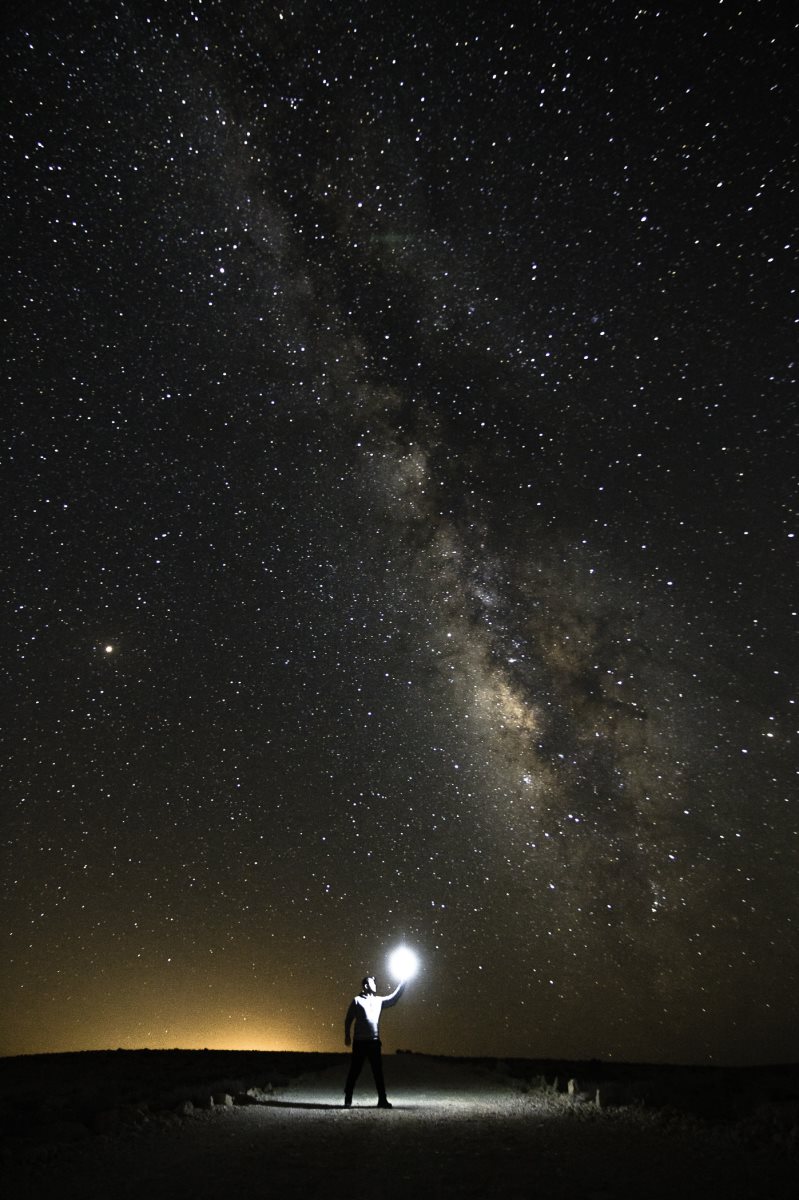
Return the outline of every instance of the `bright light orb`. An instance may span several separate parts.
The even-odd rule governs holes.
[[[110,644],[106,644],[104,647],[104,652],[107,654],[112,654],[115,649],[114,645]]]
[[[418,970],[419,962],[417,955],[406,946],[401,946],[391,953],[388,960],[388,970],[396,982],[405,982],[412,978]]]

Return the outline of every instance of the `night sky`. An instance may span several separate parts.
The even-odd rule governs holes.
[[[386,953],[404,940],[421,955],[421,973],[383,1023],[384,1047],[443,1053],[728,1063],[797,1060],[799,967],[797,763],[795,271],[790,232],[796,213],[792,6],[786,3],[477,2],[44,2],[16,3],[5,41],[3,523],[3,910],[2,1053],[172,1046],[343,1051],[343,1013],[367,970],[387,991]]]

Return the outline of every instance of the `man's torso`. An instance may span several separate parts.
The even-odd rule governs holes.
[[[375,1040],[379,1038],[379,1022],[383,1001],[382,997],[374,995],[359,995],[354,998],[355,1010],[354,1040]]]

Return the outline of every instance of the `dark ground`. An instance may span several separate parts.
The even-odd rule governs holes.
[[[799,1068],[713,1069],[600,1064],[446,1059],[406,1054],[386,1057],[386,1073],[394,1110],[378,1112],[368,1069],[350,1112],[340,1106],[347,1056],[234,1052],[120,1051],[0,1059],[0,1098],[3,1108],[3,1169],[8,1195],[31,1197],[175,1200],[223,1195],[352,1197],[366,1186],[377,1196],[483,1196],[499,1189],[505,1197],[574,1197],[602,1200],[632,1196],[650,1200],[720,1195],[727,1200],[794,1200],[799,1193],[796,1132],[799,1109]],[[225,1093],[235,1102],[210,1106]]]

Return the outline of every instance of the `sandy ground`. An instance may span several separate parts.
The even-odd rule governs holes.
[[[23,1200],[78,1200],[203,1200],[211,1197],[352,1199],[367,1192],[375,1198],[463,1197],[544,1198],[548,1200],[688,1200],[718,1196],[728,1200],[798,1200],[799,1168],[796,1157],[746,1150],[721,1133],[666,1126],[660,1116],[632,1109],[600,1111],[548,1092],[524,1093],[499,1075],[471,1066],[402,1056],[386,1058],[386,1076],[393,1110],[377,1111],[371,1078],[366,1066],[351,1110],[342,1109],[343,1073],[339,1065],[296,1080],[267,1103],[195,1112],[187,1117],[152,1120],[112,1135],[92,1135],[79,1141],[17,1148],[4,1162],[5,1194]]]

